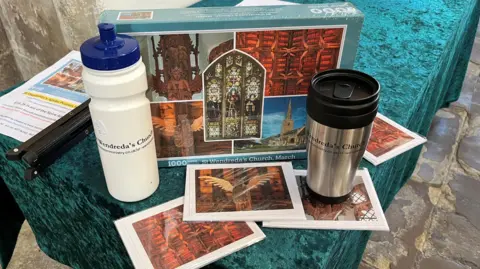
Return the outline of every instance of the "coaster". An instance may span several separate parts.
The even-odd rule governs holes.
[[[117,220],[115,224],[133,263],[136,268],[154,269],[177,268],[199,268],[246,247],[263,240],[265,236],[258,226],[253,222],[225,222],[189,223],[183,222],[183,197],[179,198],[163,204]]]
[[[376,166],[405,152],[426,142],[427,139],[409,130],[381,114],[378,113],[373,123],[372,133],[371,134],[364,157],[368,161]]]
[[[285,162],[272,163],[229,164],[207,165],[191,165],[187,166],[185,194],[185,208],[184,221],[253,221],[276,220],[288,218],[292,220],[305,219],[301,200],[291,163]]]
[[[282,228],[309,229],[324,229],[347,230],[369,230],[390,231],[371,179],[367,169],[361,169],[357,171],[354,181],[354,187],[348,200],[340,204],[323,204],[314,198],[307,186],[306,180],[307,170],[295,170],[295,172],[298,183],[307,220],[299,221],[263,221],[263,227]]]

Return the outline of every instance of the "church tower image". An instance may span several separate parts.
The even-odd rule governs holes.
[[[292,117],[292,112],[291,99],[289,99],[289,103],[287,113],[285,118],[282,124],[281,134],[282,136],[289,132],[293,130],[294,124]]]

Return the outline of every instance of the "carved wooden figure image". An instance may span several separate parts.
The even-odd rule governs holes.
[[[203,114],[203,102],[199,101],[192,101],[188,102],[179,102],[151,103],[152,116],[157,154],[157,158],[205,155],[220,154],[231,153],[231,143],[227,142],[218,142],[213,145],[205,142],[203,134],[204,119]]]
[[[193,95],[200,92],[202,89],[198,55],[199,55],[198,44],[199,33],[195,35],[195,44],[189,34],[179,34],[175,35],[161,35],[157,44],[153,36],[151,39],[155,70],[155,74],[152,75],[153,90],[161,96],[166,97],[169,101],[174,100],[191,100]],[[191,56],[195,59],[192,61]]]

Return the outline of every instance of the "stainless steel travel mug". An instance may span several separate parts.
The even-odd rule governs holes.
[[[353,188],[353,181],[358,167],[366,148],[378,107],[380,85],[374,78],[364,73],[354,70],[338,69],[319,73],[312,78],[307,99],[307,146],[308,162],[307,183],[310,189],[315,193],[320,201],[331,204],[340,203],[348,199],[350,193]]]

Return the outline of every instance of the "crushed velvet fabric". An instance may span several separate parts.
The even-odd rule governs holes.
[[[13,253],[19,231],[25,219],[22,213],[5,184],[2,178],[0,177],[0,244],[0,268],[6,268],[7,263],[10,259]]]
[[[0,135],[0,174],[21,211],[15,210],[15,203],[10,199],[10,205],[4,203],[5,185],[0,184],[2,196],[0,225],[0,260],[3,266],[7,264],[22,217],[22,211],[35,234],[40,248],[51,257],[75,268],[131,268],[132,264],[113,223],[116,219],[162,203],[183,195],[185,168],[160,169],[161,183],[154,195],[139,203],[123,203],[115,200],[107,192],[94,135],[88,137],[52,165],[41,177],[29,182],[22,179],[24,164],[6,161],[3,152],[19,143],[15,139]],[[362,32],[355,68],[377,77],[382,86],[380,112],[412,130],[425,135],[437,110],[458,98],[466,69],[478,21],[480,10],[479,2],[475,0],[417,0],[413,1],[395,0],[352,0],[354,4],[365,13],[366,18]],[[215,262],[208,268],[357,268],[370,233],[358,231],[332,231],[269,229],[263,228],[267,238],[263,241]],[[364,160],[361,165],[368,168],[372,176],[382,207],[386,209],[396,194],[413,172],[422,147],[418,147],[375,168]],[[234,5],[241,1],[225,1],[203,0],[196,6]],[[295,168],[305,168],[305,161],[294,161]],[[309,3],[319,1],[295,1]]]

